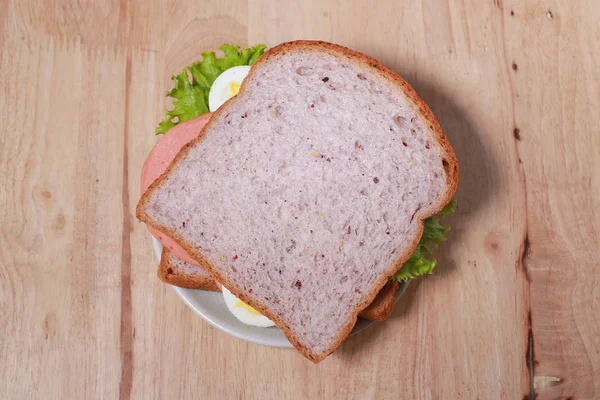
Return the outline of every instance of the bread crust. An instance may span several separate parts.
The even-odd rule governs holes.
[[[415,250],[423,233],[425,219],[439,212],[453,197],[457,189],[459,177],[459,168],[455,154],[432,111],[407,82],[392,70],[371,57],[339,45],[321,41],[307,41],[301,40],[281,44],[265,52],[253,65],[247,77],[242,84],[238,95],[230,99],[215,112],[198,137],[183,147],[174,160],[160,178],[156,180],[142,196],[136,210],[137,219],[168,235],[179,244],[204,268],[236,296],[276,323],[283,331],[288,339],[298,351],[313,362],[320,362],[335,350],[345,340],[352,330],[361,311],[371,304],[378,293],[388,281],[388,277],[397,272]],[[250,296],[234,284],[209,263],[203,255],[181,237],[164,226],[151,219],[144,211],[151,194],[161,186],[166,178],[182,158],[186,156],[191,147],[203,140],[221,113],[227,113],[229,106],[239,101],[243,101],[248,81],[259,71],[268,65],[271,60],[293,51],[324,53],[337,57],[384,78],[404,94],[416,113],[423,121],[445,155],[443,166],[446,174],[446,190],[438,203],[427,209],[421,209],[416,216],[417,230],[406,252],[399,254],[397,258],[381,276],[353,311],[349,313],[347,321],[330,347],[323,352],[317,353],[299,343],[291,329],[258,300]]]
[[[210,276],[189,275],[184,272],[179,270],[177,266],[173,263],[173,256],[166,246],[163,249],[160,263],[159,263],[157,275],[159,279],[165,283],[178,287],[208,291],[221,292],[220,286],[216,284],[215,280]],[[201,267],[193,266],[197,268]]]
[[[396,280],[392,280],[385,285],[376,296],[372,303],[368,305],[365,309],[360,312],[359,317],[365,319],[376,322],[381,322],[387,319],[392,313],[395,307],[396,301],[396,294],[399,288],[400,283]]]

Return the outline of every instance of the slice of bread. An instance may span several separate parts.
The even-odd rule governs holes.
[[[372,321],[381,322],[387,319],[392,313],[395,307],[396,301],[396,294],[399,288],[399,282],[395,280],[388,282],[379,292],[371,304],[368,305],[359,315],[359,317]]]
[[[221,292],[220,286],[216,284],[214,279],[207,271],[202,268],[184,261],[176,257],[167,247],[163,247],[161,258],[158,269],[158,276],[160,280],[168,284],[183,288],[196,289],[210,291]]]
[[[179,287],[209,291],[221,292],[221,288],[214,280],[211,275],[202,268],[179,259],[164,246],[158,270],[158,277],[165,283]],[[359,317],[372,321],[382,322],[389,317],[393,311],[396,301],[396,296],[399,286],[398,281],[390,281],[377,295],[372,303],[359,314]]]
[[[275,322],[303,355],[318,363],[345,341],[360,313],[415,250],[423,231],[423,220],[441,210],[453,198],[458,182],[458,165],[454,153],[430,109],[400,76],[370,57],[326,42],[298,41],[279,45],[264,54],[253,66],[238,94],[216,111],[198,138],[186,145],[166,171],[141,198],[137,210],[138,219],[174,238],[195,260],[238,297]]]

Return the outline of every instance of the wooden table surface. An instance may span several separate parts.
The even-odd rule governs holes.
[[[151,399],[208,398],[227,399],[348,398],[583,399],[600,399],[600,3],[596,1],[502,0],[341,1],[331,0],[277,1],[50,1],[4,0],[0,2],[0,330],[0,397],[8,399]],[[224,334],[194,315],[170,288],[156,279],[156,262],[146,227],[135,219],[141,165],[156,139],[152,130],[163,115],[170,75],[224,42],[272,45],[297,38],[330,40],[372,55],[402,74],[432,107],[455,149],[461,166],[458,212],[451,219],[450,240],[438,250],[438,273],[411,285],[390,320],[349,339],[335,354],[316,366],[293,351],[251,345]]]

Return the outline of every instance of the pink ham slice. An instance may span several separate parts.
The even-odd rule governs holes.
[[[199,135],[202,129],[210,119],[212,113],[208,113],[201,116],[177,125],[171,129],[164,135],[160,139],[151,151],[142,168],[141,193],[144,193],[153,182],[164,172],[183,146]],[[187,252],[172,239],[155,229],[148,227],[151,233],[178,258],[191,264],[197,265],[197,262],[191,258]]]

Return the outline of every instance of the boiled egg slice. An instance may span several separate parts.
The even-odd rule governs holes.
[[[259,327],[270,327],[275,325],[273,322],[250,306],[246,304],[234,295],[226,288],[222,285],[222,291],[225,302],[229,310],[238,320],[247,325]]]
[[[215,111],[230,98],[235,96],[239,91],[242,82],[249,72],[251,66],[237,66],[228,69],[221,73],[213,83],[209,93],[209,109],[212,113]]]

